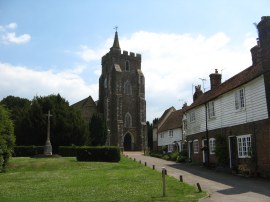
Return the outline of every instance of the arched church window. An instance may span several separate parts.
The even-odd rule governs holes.
[[[105,78],[104,83],[104,88],[107,88],[107,78]]]
[[[129,81],[126,81],[124,85],[124,94],[128,95],[132,95],[132,87]]]
[[[129,112],[127,113],[126,113],[125,117],[125,121],[124,125],[126,128],[130,128],[132,125],[132,118]]]
[[[125,71],[130,71],[130,65],[128,59],[125,64]]]

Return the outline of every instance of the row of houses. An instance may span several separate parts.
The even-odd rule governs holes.
[[[228,158],[227,166],[234,170],[240,170],[261,175],[270,177],[270,17],[263,16],[257,26],[259,37],[257,40],[257,45],[251,49],[252,61],[252,65],[224,82],[221,82],[221,74],[216,70],[210,75],[210,83],[211,89],[206,92],[202,92],[200,86],[196,86],[192,104],[183,106],[182,109],[177,110],[173,107],[166,110],[154,126],[153,135],[154,148],[161,149],[166,149],[169,153],[175,148],[180,151],[185,151],[187,156],[190,161],[208,164],[218,164],[222,159],[221,153],[225,153]]]

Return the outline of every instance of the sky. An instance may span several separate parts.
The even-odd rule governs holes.
[[[131,52],[140,53],[142,57],[142,70],[144,74],[146,86],[147,120],[151,122],[155,117],[160,117],[165,110],[173,106],[177,109],[181,108],[184,102],[191,104],[195,85],[201,85],[203,90],[208,91],[210,85],[209,74],[214,73],[216,68],[222,75],[222,82],[252,65],[250,49],[256,45],[257,31],[253,23],[258,23],[262,16],[270,16],[270,0],[208,0],[200,1],[191,0],[187,1],[181,0],[75,0],[48,0],[44,1],[28,0],[0,0],[0,100],[10,95],[32,100],[36,96],[44,96],[60,93],[71,105],[91,95],[94,100],[98,100],[98,82],[101,71],[101,57],[108,52],[113,43],[114,33],[114,27],[118,25],[118,34],[121,49]]]

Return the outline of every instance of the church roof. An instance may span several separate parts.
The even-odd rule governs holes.
[[[116,30],[115,34],[114,41],[112,48],[115,49],[120,49],[119,41],[118,37],[118,33]]]

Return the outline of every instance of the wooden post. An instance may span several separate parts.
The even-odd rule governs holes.
[[[145,166],[147,166],[147,162],[145,162]]]
[[[183,178],[181,174],[179,177],[181,183],[182,181],[183,183]]]
[[[165,167],[162,167],[162,196],[165,197],[166,188],[165,181],[166,170]]]
[[[155,170],[155,165],[152,166],[153,170]]]
[[[199,192],[203,192],[202,191],[201,187],[199,183],[197,183],[197,187]]]

